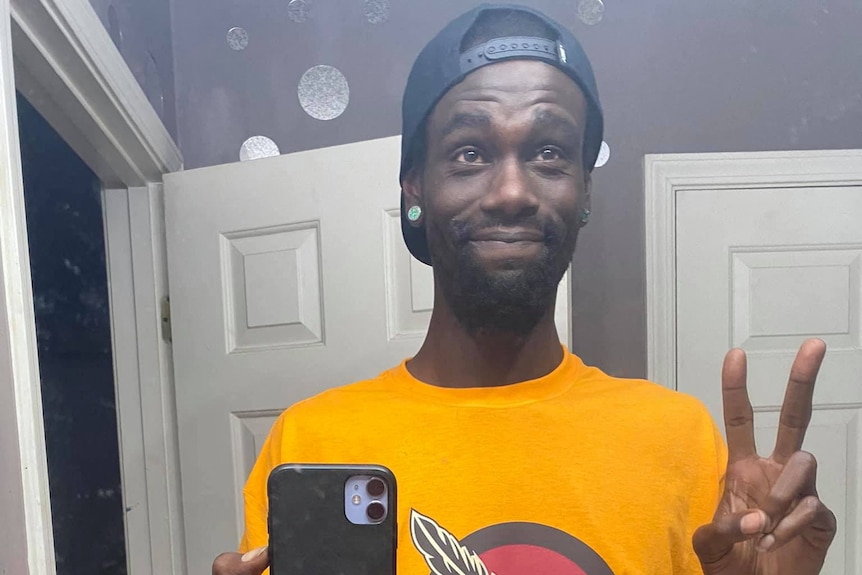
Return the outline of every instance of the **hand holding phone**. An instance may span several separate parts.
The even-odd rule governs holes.
[[[252,550],[245,554],[230,552],[220,554],[215,560],[212,567],[212,575],[261,575],[269,565],[269,560],[268,547],[258,549]]]
[[[268,479],[269,516],[268,520],[271,575],[318,575],[322,573],[342,573],[346,575],[395,575],[396,519],[396,485],[394,475],[385,467],[374,465],[285,464],[274,468]]]

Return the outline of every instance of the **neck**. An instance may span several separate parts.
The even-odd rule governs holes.
[[[457,388],[502,386],[538,378],[552,372],[562,362],[563,354],[553,317],[554,305],[553,300],[535,328],[526,336],[501,333],[469,333],[456,319],[442,297],[438,295],[435,299],[435,304],[425,341],[416,356],[407,362],[407,366],[412,375],[423,382],[434,385]]]

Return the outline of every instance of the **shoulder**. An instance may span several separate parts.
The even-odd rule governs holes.
[[[714,422],[708,410],[701,400],[695,397],[669,388],[654,382],[643,379],[614,377],[597,368],[584,366],[580,374],[580,378],[585,392],[595,394],[595,399],[605,406],[609,414],[614,412],[619,417],[656,424],[664,422],[666,427],[677,425],[695,426],[711,432]],[[574,389],[577,395],[577,385]]]
[[[386,396],[391,395],[391,379],[396,368],[391,368],[372,378],[357,381],[349,384],[333,387],[296,403],[286,409],[277,420],[280,424],[284,425],[318,421],[323,417],[332,418],[337,415],[356,412],[366,406],[378,403]]]
[[[678,474],[704,474],[709,482],[722,473],[726,459],[726,449],[722,434],[708,409],[700,399],[644,379],[619,378],[610,376],[595,368],[587,368],[583,371],[585,388],[595,394],[593,405],[609,435],[621,441],[637,446],[645,457],[657,457],[661,464]],[[577,396],[571,400],[577,402]]]

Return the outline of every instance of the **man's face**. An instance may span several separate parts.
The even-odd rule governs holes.
[[[573,81],[558,69],[537,61],[515,60],[482,67],[450,90],[435,107],[427,122],[427,154],[423,169],[405,182],[405,194],[421,207],[437,284],[459,321],[471,331],[501,331],[527,335],[553,303],[557,287],[571,259],[580,225],[580,212],[588,204],[589,176],[582,164],[583,134],[586,116],[586,99]]]

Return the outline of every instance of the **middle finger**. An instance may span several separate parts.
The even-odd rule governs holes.
[[[790,376],[780,414],[779,426],[773,459],[780,463],[785,463],[795,453],[800,450],[811,418],[814,387],[815,381],[826,350],[826,344],[820,339],[809,339],[802,344],[792,366]]]

